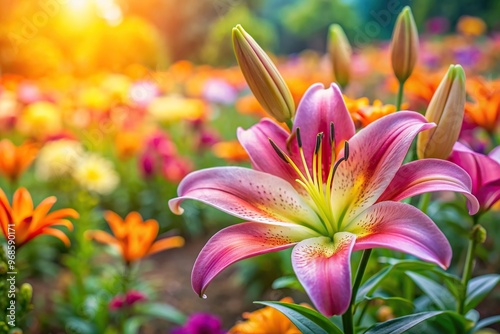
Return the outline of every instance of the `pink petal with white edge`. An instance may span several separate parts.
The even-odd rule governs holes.
[[[492,150],[488,155],[488,157],[500,164],[500,146],[498,146]]]
[[[354,250],[360,250],[374,248],[385,248],[403,252],[417,257],[421,259],[438,265],[445,269],[449,266],[452,255],[451,247],[446,238],[433,221],[419,210],[412,206],[404,203],[394,202],[382,202],[374,205],[365,211],[346,227],[346,230],[357,235],[357,239]]]
[[[177,214],[182,214],[183,210],[180,206],[181,202],[187,199],[192,199],[200,201],[239,218],[257,222],[287,225],[293,225],[298,224],[307,226],[320,232],[325,232],[323,225],[312,209],[289,183],[282,179],[273,175],[241,167],[220,167],[201,170],[191,173],[183,179],[178,188],[179,197],[169,201],[170,209]]]
[[[334,235],[334,241],[326,237],[319,237],[304,240],[297,244],[293,250],[292,255],[292,264],[297,277],[301,283],[317,309],[323,314],[327,316],[338,315],[343,314],[347,309],[349,305],[351,297],[351,278],[350,257],[356,238],[352,233],[340,232]]]
[[[247,222],[228,227],[220,231],[209,240],[200,253],[194,265],[192,273],[192,286],[195,292],[201,296],[213,278],[230,265],[240,260],[266,253],[279,251],[290,247],[302,239],[316,236],[307,229],[300,226],[291,227],[277,226],[266,224]]]
[[[327,172],[330,166],[331,154],[331,149],[329,143],[330,127],[330,123],[333,122],[335,127],[335,142],[337,147],[343,147],[343,142],[350,139],[355,133],[355,126],[347,109],[341,92],[338,86],[332,83],[330,87],[325,89],[323,85],[318,83],[313,85],[306,91],[299,104],[294,122],[293,130],[300,129],[304,153],[310,169],[312,165],[312,158],[316,144],[316,138],[318,133],[323,133],[323,171]]]
[[[428,123],[424,117],[416,112],[400,111],[377,120],[356,134],[349,142],[350,154],[348,160],[341,163],[335,175],[332,190],[332,205],[336,214],[335,218],[338,224],[344,225],[363,211],[375,203],[391,182],[401,165],[414,138],[419,132],[433,127],[435,123]]]
[[[293,185],[300,186],[295,181],[298,177],[295,171],[285,162],[281,159],[271,145],[269,139],[273,140],[279,148],[288,153],[286,142],[290,134],[274,122],[268,119],[264,119],[257,124],[246,130],[239,128],[237,132],[238,140],[247,152],[251,160],[254,169],[275,175],[286,180]]]
[[[398,171],[390,184],[378,200],[380,202],[388,200],[399,201],[414,196],[429,192],[446,191],[451,191],[461,193],[467,197],[469,212],[473,216],[479,209],[479,203],[475,196],[471,194],[472,183],[469,175],[462,168],[455,164],[447,161],[436,159],[425,159],[411,162],[402,166]]]

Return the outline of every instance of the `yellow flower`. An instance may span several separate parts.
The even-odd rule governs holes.
[[[111,193],[117,186],[119,182],[119,176],[113,168],[113,166],[111,162],[95,154],[86,154],[77,164],[73,172],[73,176],[77,183],[85,189],[89,191],[104,195]]]
[[[28,106],[23,110],[18,123],[18,128],[23,134],[37,138],[43,138],[48,135],[56,133],[62,129],[62,120],[59,108],[54,104],[47,102],[37,102]]]
[[[166,96],[157,98],[151,102],[151,103],[148,107],[148,111],[153,118],[161,122],[173,122],[181,120],[197,120],[203,117],[206,112],[206,107],[202,100],[185,98],[177,96]]]
[[[371,123],[382,117],[392,113],[396,112],[396,106],[389,104],[384,105],[382,101],[378,100],[374,100],[371,106],[368,98],[364,97],[357,99],[351,99],[345,96],[344,98],[347,108],[351,115],[357,127],[365,127]],[[404,104],[402,109],[406,109],[406,105]]]
[[[70,176],[74,169],[77,163],[81,158],[83,154],[83,146],[78,142],[65,139],[60,139],[62,140],[53,141],[46,143],[42,148],[39,153],[36,161],[35,172],[38,178],[45,181],[57,178]]]
[[[247,312],[243,314],[244,321],[238,323],[229,330],[229,334],[299,334],[301,333],[295,325],[283,314],[272,307],[267,306],[254,312]],[[292,297],[282,298],[281,302],[289,303],[293,303]]]

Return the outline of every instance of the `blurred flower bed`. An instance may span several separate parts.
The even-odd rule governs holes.
[[[205,333],[222,333],[233,325],[206,314],[191,314],[193,309],[176,309],[157,291],[162,282],[144,280],[143,272],[155,268],[158,258],[140,261],[150,255],[165,251],[163,257],[190,242],[198,242],[215,231],[232,224],[238,220],[199,203],[187,203],[186,215],[176,216],[168,208],[167,201],[176,196],[179,182],[192,171],[222,165],[250,166],[249,157],[235,136],[239,127],[247,129],[268,115],[249,89],[239,67],[215,67],[182,60],[160,69],[150,70],[144,63],[158,64],[159,43],[142,38],[157,38],[156,33],[138,19],[125,18],[125,22],[111,29],[122,29],[121,37],[138,36],[130,44],[141,51],[139,56],[111,37],[102,40],[96,49],[107,48],[106,57],[92,55],[93,50],[85,40],[71,53],[78,62],[94,61],[87,67],[99,69],[90,73],[64,73],[57,69],[66,62],[50,39],[39,40],[10,59],[11,72],[0,75],[0,214],[4,235],[8,241],[8,221],[16,221],[16,258],[18,297],[17,327],[29,329],[34,333],[136,333],[142,325],[145,330],[163,332],[159,328],[174,328],[171,333],[201,333],[204,325],[210,327]],[[460,20],[455,34],[441,36],[438,21],[429,21],[429,31],[420,37],[419,60],[413,73],[406,83],[402,108],[424,113],[450,64],[461,64],[466,73],[467,102],[460,138],[478,153],[487,154],[500,143],[500,81],[496,78],[500,70],[500,35],[485,35],[481,22],[470,17]],[[389,43],[372,43],[356,48],[351,58],[349,84],[343,91],[345,104],[358,130],[383,117],[396,112],[397,79],[392,74]],[[286,82],[297,106],[310,85],[320,82],[327,88],[333,80],[330,56],[310,50],[293,55],[272,57]],[[290,288],[297,282],[278,278],[293,274],[288,254],[269,254],[259,258],[248,260],[230,277],[245,286],[246,300],[260,299],[270,286]],[[275,320],[285,334],[299,333],[295,326],[273,309],[268,307],[242,316],[247,320],[233,327],[233,333],[252,333],[266,317]],[[491,235],[478,251],[483,272],[499,272],[500,239]],[[448,222],[455,220],[458,211],[437,202],[430,205],[429,215]],[[378,320],[388,320],[400,311],[389,301],[370,315]],[[457,222],[439,226],[452,236],[461,234],[465,228]],[[459,253],[454,262],[464,256],[464,240],[450,237],[451,247]],[[50,291],[32,291],[28,282],[40,289],[47,281],[52,281]],[[381,250],[379,256],[392,257],[394,252]],[[7,273],[8,260],[3,256],[1,267]],[[498,202],[489,214],[498,216]],[[295,293],[299,301],[306,300],[303,294]],[[182,247],[174,255],[182,258]],[[379,263],[368,270],[374,273]],[[249,311],[255,307],[244,305]]]

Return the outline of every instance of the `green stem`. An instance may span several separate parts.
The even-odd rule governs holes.
[[[371,249],[367,249],[363,251],[362,257],[357,270],[352,290],[352,294],[348,310],[342,315],[342,319],[344,331],[345,334],[354,334],[355,330],[353,320],[353,307],[355,303],[357,293],[362,281],[363,276],[370,256],[372,251]]]
[[[477,244],[476,238],[472,236],[470,240],[469,240],[466,258],[461,282],[462,284],[462,294],[461,294],[458,306],[458,313],[463,315],[465,306],[465,301],[467,294],[467,289],[468,283],[471,278],[474,264],[475,256],[475,252]],[[478,217],[476,214],[473,218],[473,228],[478,222]]]
[[[405,81],[400,81],[399,83],[399,87],[398,92],[396,104],[396,111],[397,111],[401,110],[401,106],[403,98],[404,87]]]
[[[287,119],[285,122],[287,125],[290,131],[292,131],[293,127],[293,123],[292,119]]]
[[[427,212],[430,202],[431,198],[431,194],[429,193],[425,193],[420,197],[419,206],[420,210],[425,214],[427,214]]]

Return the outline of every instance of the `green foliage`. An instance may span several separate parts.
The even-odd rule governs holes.
[[[201,54],[201,60],[209,64],[234,64],[236,61],[233,54],[232,41],[232,28],[240,23],[245,29],[257,42],[264,50],[269,51],[275,50],[276,39],[277,41],[275,30],[272,24],[267,21],[259,19],[247,6],[241,5],[232,7],[229,11],[214,24],[210,30],[208,36]]]
[[[280,302],[255,302],[258,303],[275,308],[289,318],[303,334],[342,334],[342,331],[327,318],[318,312],[306,307],[300,305]]]

